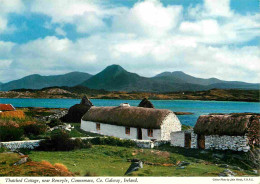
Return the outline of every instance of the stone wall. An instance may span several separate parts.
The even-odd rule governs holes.
[[[0,148],[3,147],[10,149],[12,151],[16,151],[22,148],[27,149],[34,149],[39,146],[40,141],[43,141],[41,140],[32,140],[28,141],[19,141],[1,142],[0,144]],[[132,140],[136,143],[137,147],[144,148],[148,148],[148,149],[160,146],[161,145],[169,143],[169,141],[163,141],[157,140],[159,141],[144,140],[140,140],[134,139],[136,140]],[[95,138],[93,137],[82,137],[79,139],[85,140],[89,140]],[[73,139],[77,139],[75,138],[70,138]],[[106,138],[105,136],[104,138]]]
[[[205,136],[205,149],[212,149],[225,150],[242,151],[247,152],[251,149],[248,143],[249,141],[247,136],[231,136],[223,135],[225,136],[213,135],[208,135],[210,136]],[[174,146],[185,147],[185,133],[187,133],[187,131],[180,131],[178,132],[172,132],[171,135],[171,146]],[[198,148],[197,141],[197,137],[199,136],[193,132],[191,132],[191,148]]]
[[[0,147],[5,147],[11,150],[12,151],[13,151],[24,148],[25,149],[33,149],[39,146],[39,144],[41,140],[32,140],[28,141],[16,141],[6,142],[2,142],[0,143]]]
[[[205,149],[210,149],[212,148],[222,150],[227,150],[227,149],[235,151],[242,151],[247,152],[251,149],[250,148],[248,144],[248,140],[247,136],[225,136],[227,135],[221,136],[215,135],[211,135],[209,136],[205,136]]]
[[[197,134],[196,134],[193,132],[191,132],[191,148],[198,148],[197,141]]]

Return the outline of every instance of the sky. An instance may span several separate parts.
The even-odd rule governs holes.
[[[194,76],[204,78],[215,77],[224,80],[260,83],[260,54],[259,43],[260,23],[259,0],[140,0],[4,0],[0,0],[0,82],[6,82],[32,74],[55,75],[76,71],[86,72],[91,74],[95,74],[112,64],[118,64],[127,70],[149,78],[164,71],[181,71]]]

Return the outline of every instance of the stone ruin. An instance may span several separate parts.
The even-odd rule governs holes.
[[[154,105],[146,98],[145,98],[139,103],[138,107],[152,108],[154,108]]]
[[[76,104],[69,108],[68,113],[64,116],[60,118],[61,121],[66,122],[71,122],[80,123],[81,121],[82,116],[93,106],[94,106],[90,100],[85,96],[84,96],[81,101],[80,104]]]

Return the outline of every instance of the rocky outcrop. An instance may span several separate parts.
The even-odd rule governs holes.
[[[146,98],[145,98],[139,103],[138,107],[152,108],[154,108],[154,105]]]
[[[73,122],[80,123],[81,121],[82,116],[93,106],[92,102],[85,96],[84,96],[81,101],[80,104],[73,105],[69,110],[67,114],[59,119],[62,121],[65,122]]]

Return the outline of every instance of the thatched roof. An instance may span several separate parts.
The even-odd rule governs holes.
[[[203,115],[199,117],[196,124],[194,128],[194,132],[197,134],[208,135],[228,135],[232,136],[239,135],[245,135],[247,132],[253,118],[258,117],[259,120],[259,116],[250,114],[237,114],[233,113],[235,114],[225,114],[219,115],[221,114],[215,115]]]
[[[90,121],[103,123],[116,125],[132,127],[160,129],[161,124],[162,124],[165,117],[171,113],[173,114],[173,112],[169,110],[163,109],[141,108],[143,107],[91,107],[89,111],[83,116],[82,120],[86,121]]]

